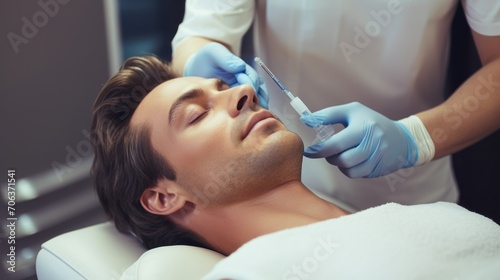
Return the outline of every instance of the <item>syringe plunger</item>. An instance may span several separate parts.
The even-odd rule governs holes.
[[[254,61],[260,65],[264,70],[273,80],[278,86],[287,96],[291,100],[290,104],[298,114],[302,117],[306,117],[310,120],[314,122],[313,128],[316,132],[316,138],[314,143],[320,142],[327,139],[335,133],[333,126],[327,126],[323,125],[313,116],[311,112],[303,102],[299,98],[294,96],[289,90],[287,90],[270,70],[262,61],[259,57],[255,57]]]
[[[312,113],[302,101],[299,97],[294,97],[290,104],[294,109],[301,117],[305,117],[309,120],[314,122],[313,124],[313,128],[316,132],[316,138],[314,143],[320,142],[329,138],[334,134],[335,134],[335,130],[332,126],[328,125],[324,125],[312,115]]]

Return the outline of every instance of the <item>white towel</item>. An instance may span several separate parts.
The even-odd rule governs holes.
[[[440,202],[426,205],[407,206],[391,203],[339,218],[281,231],[259,237],[247,243],[221,262],[203,279],[272,280],[334,279],[339,280],[393,279],[458,280],[500,279],[500,226],[489,219],[451,203]]]

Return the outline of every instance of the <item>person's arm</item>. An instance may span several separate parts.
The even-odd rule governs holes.
[[[438,106],[418,114],[417,115],[423,122],[435,145],[435,159],[454,153],[480,140],[500,128],[500,36],[485,36],[473,31],[473,35],[483,66],[452,94],[445,102]]]
[[[209,43],[218,41],[212,39],[201,37],[190,37],[183,42],[179,46],[175,52],[173,52],[172,59],[172,65],[176,74],[183,77],[184,72],[184,68],[187,61],[190,57],[192,55],[199,51],[201,47]],[[230,47],[220,42],[217,42],[225,46],[228,50],[232,52]]]
[[[255,4],[252,0],[234,2],[223,6],[212,1],[194,1],[187,0],[184,18],[172,42],[173,53],[172,63],[175,73],[179,76],[195,76],[207,78],[217,78],[222,80],[231,87],[243,84],[248,84],[252,86],[257,94],[261,106],[267,108],[269,98],[263,80],[253,68],[237,56],[240,51],[242,37],[248,30],[253,20]]]
[[[474,38],[483,66],[461,86],[443,103],[435,107],[399,121],[393,121],[359,103],[354,103],[326,108],[313,114],[325,124],[343,123],[346,128],[322,143],[309,147],[305,150],[305,155],[312,158],[325,157],[328,162],[339,167],[342,172],[351,178],[366,177],[378,177],[395,171],[399,169],[423,164],[427,162],[456,152],[480,140],[500,128],[500,36],[485,36],[473,31]]]
[[[195,76],[207,78],[216,78],[220,79],[232,87],[244,84],[251,85],[257,94],[259,101],[259,105],[268,109],[268,94],[264,84],[263,80],[253,68],[240,58],[231,52],[230,47],[217,41],[201,37],[190,37],[181,43],[173,55],[173,67],[177,75],[182,76]]]
[[[382,176],[397,170],[427,163],[428,161],[452,154],[480,140],[500,128],[500,36],[486,36],[473,32],[474,37],[482,62],[484,66],[467,80],[451,97],[438,106],[399,121],[393,121],[359,103],[353,103],[331,107],[312,113],[324,124],[342,123],[346,128],[328,139],[307,148],[304,154],[312,158],[324,157],[330,164],[338,166],[340,171],[352,178],[365,177],[369,178]],[[308,119],[303,120],[307,125]]]

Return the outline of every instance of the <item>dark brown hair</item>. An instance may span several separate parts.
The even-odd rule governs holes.
[[[176,77],[170,65],[163,62],[153,56],[133,57],[125,61],[118,73],[111,78],[102,88],[93,106],[92,114],[91,137],[95,155],[91,172],[94,180],[96,191],[102,206],[119,231],[134,235],[148,249],[160,246],[184,244],[205,247],[209,247],[202,239],[193,232],[185,229],[172,221],[168,217],[155,215],[148,212],[143,208],[140,202],[140,197],[145,190],[155,185],[160,179],[176,180],[176,174],[165,158],[155,151],[151,144],[149,127],[131,128],[130,120],[136,108],[148,93],[161,83]]]

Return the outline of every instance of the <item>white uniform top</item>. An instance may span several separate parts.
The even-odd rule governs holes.
[[[208,37],[229,44],[235,53],[239,55],[242,37],[254,19],[254,35],[255,51],[289,90],[304,101],[312,111],[354,101],[358,101],[392,119],[400,119],[435,106],[444,101],[444,89],[449,50],[451,22],[459,0],[383,0],[361,0],[339,1],[313,0],[261,0],[257,1],[241,0],[187,0],[185,17],[172,43],[174,51],[186,39],[192,36]],[[323,159],[305,159],[303,171],[303,182],[318,194],[352,211],[364,209],[390,201],[405,204],[414,204],[441,201],[457,202],[458,192],[449,156],[421,166],[399,171],[377,179],[350,179]],[[500,35],[500,0],[462,0],[469,25],[477,32],[486,35]],[[313,138],[313,131],[298,121],[298,117],[283,94],[259,67],[255,67],[265,78],[270,97],[270,109],[292,130],[301,135],[307,145]],[[445,121],[454,121],[458,113],[451,112],[443,117]]]

